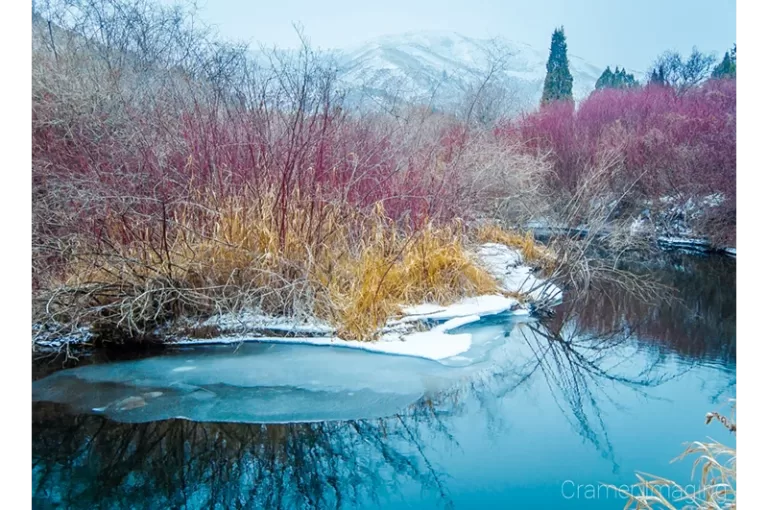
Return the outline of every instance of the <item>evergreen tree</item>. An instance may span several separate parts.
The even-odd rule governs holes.
[[[639,82],[636,79],[633,74],[627,72],[623,67],[621,71],[622,75],[622,87],[627,88],[635,87],[639,86]]]
[[[731,60],[733,63],[733,77],[736,78],[736,43],[733,43],[733,48],[731,51]]]
[[[665,71],[663,66],[658,66],[652,70],[650,81],[651,84],[662,85],[668,85]]]
[[[595,89],[601,89],[610,87],[613,79],[613,74],[609,67],[606,68],[598,79],[595,85]]]
[[[559,100],[573,101],[572,87],[573,83],[573,79],[569,69],[567,54],[567,46],[563,26],[555,30],[552,36],[549,58],[546,65],[547,73],[545,80],[543,93],[541,101],[542,105]]]
[[[624,67],[620,69],[616,66],[615,71],[611,71],[610,67],[607,67],[595,84],[595,89],[612,88],[627,88],[634,87],[639,85],[633,74],[627,73]]]
[[[712,78],[734,78],[736,75],[736,65],[731,58],[731,52],[725,52],[725,56],[723,57],[723,61],[718,64],[712,72]]]

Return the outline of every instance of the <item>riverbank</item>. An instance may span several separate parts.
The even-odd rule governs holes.
[[[633,484],[636,469],[683,482],[690,479],[691,463],[669,461],[681,452],[680,443],[708,436],[730,445],[730,432],[705,423],[703,412],[725,409],[717,404],[736,394],[735,260],[719,256],[694,256],[672,252],[658,256],[660,279],[678,290],[681,301],[670,304],[648,303],[618,287],[606,295],[596,288],[587,303],[566,298],[554,317],[533,322],[503,315],[490,316],[453,332],[471,334],[488,348],[461,355],[459,360],[431,360],[375,354],[357,349],[264,343],[168,348],[152,356],[83,359],[77,366],[90,368],[61,374],[38,385],[40,400],[33,402],[34,493],[41,506],[52,501],[65,505],[136,504],[136,496],[126,497],[139,479],[145,489],[138,498],[146,506],[174,507],[201,494],[223,507],[236,506],[239,497],[253,506],[280,508],[270,497],[282,486],[287,493],[319,498],[311,489],[316,480],[340,486],[339,498],[349,506],[374,506],[390,497],[396,505],[445,506],[444,495],[459,507],[474,508],[479,500],[491,508],[515,499],[530,507],[569,508],[577,486],[597,481],[618,486]],[[497,453],[522,450],[527,458],[538,459],[543,467],[534,473],[515,457]],[[363,504],[356,489],[361,468],[371,482]],[[599,509],[625,505],[626,499],[589,500]],[[580,313],[562,328],[559,316],[570,317],[570,306]],[[521,408],[547,419],[521,419]],[[579,465],[577,473],[562,465],[563,457]],[[316,506],[331,507],[338,501],[323,499]],[[657,431],[665,441],[654,440],[646,431]],[[57,490],[64,485],[79,488],[75,493]],[[390,472],[404,473],[393,486]],[[442,488],[432,484],[437,471]]]
[[[522,249],[513,248],[505,244],[488,242],[471,249],[470,258],[494,280],[497,292],[465,297],[447,304],[426,301],[419,304],[401,304],[397,314],[387,319],[368,340],[341,338],[337,327],[315,316],[302,319],[267,315],[258,310],[244,308],[235,313],[216,314],[203,319],[182,318],[164,327],[158,327],[153,335],[157,342],[170,345],[218,344],[265,341],[348,347],[370,351],[435,359],[440,359],[458,355],[471,347],[470,335],[450,334],[453,329],[475,322],[486,316],[509,312],[518,315],[533,315],[539,310],[546,310],[562,302],[563,290],[526,264]],[[41,353],[93,347],[98,343],[93,332],[88,327],[82,327],[68,335],[47,334],[41,330],[33,341],[33,349]]]
[[[721,253],[736,258],[736,247],[719,243],[696,231],[685,220],[678,220],[673,227],[658,218],[654,220],[647,213],[633,217],[604,222],[597,228],[584,224],[573,226],[559,225],[543,220],[531,222],[526,225],[538,240],[547,241],[556,237],[583,239],[590,237],[600,240],[607,244],[618,244],[619,248],[650,249],[658,248],[666,251],[677,250],[695,253]],[[677,214],[675,209],[667,211],[667,215]]]

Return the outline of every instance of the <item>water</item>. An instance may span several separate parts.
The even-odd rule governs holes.
[[[704,415],[711,410],[728,411],[727,399],[735,396],[735,260],[672,255],[653,271],[678,290],[677,299],[662,306],[647,305],[618,288],[597,289],[586,301],[561,308],[553,319],[539,323],[500,316],[461,328],[473,335],[473,350],[445,363],[342,349],[278,344],[252,344],[176,350],[151,358],[97,363],[93,360],[35,381],[33,412],[33,500],[35,508],[621,508],[627,501],[601,484],[631,484],[638,470],[689,482],[692,461],[668,462],[682,452],[684,442],[711,437],[734,445],[735,438],[717,424],[704,425]],[[40,377],[52,366],[37,365]]]

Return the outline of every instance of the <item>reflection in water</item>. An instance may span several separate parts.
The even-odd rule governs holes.
[[[611,288],[596,289],[579,307],[564,306],[553,319],[540,323],[520,323],[501,316],[461,328],[475,339],[496,346],[490,363],[459,384],[433,390],[393,416],[370,419],[284,424],[244,424],[169,420],[140,423],[117,423],[100,416],[76,414],[58,404],[33,404],[33,488],[36,508],[52,508],[55,502],[70,508],[339,508],[371,506],[402,498],[412,503],[416,496],[444,508],[463,498],[471,473],[460,474],[465,465],[476,465],[482,479],[497,477],[500,468],[489,463],[499,448],[512,457],[519,448],[541,458],[557,486],[563,479],[553,468],[577,454],[579,470],[603,478],[605,463],[618,482],[631,482],[634,469],[653,469],[642,459],[650,449],[663,465],[678,453],[680,442],[700,436],[679,418],[663,422],[643,415],[676,411],[687,417],[698,400],[732,396],[735,391],[735,304],[732,260],[680,258],[666,271],[657,273],[660,279],[678,290],[677,299],[664,305],[644,303]],[[515,471],[513,465],[534,460],[526,457],[507,466],[497,498],[483,501],[500,504],[518,496],[520,486],[536,485],[531,480],[547,473]],[[523,394],[532,394],[540,413],[553,409],[565,422],[561,428],[551,414],[527,430],[521,423],[530,419]],[[535,493],[526,507],[574,503],[550,498],[550,493]],[[653,438],[657,433],[674,438],[668,451]],[[584,451],[568,441],[568,432],[590,446]],[[548,452],[546,445],[554,441],[563,452]],[[481,504],[476,488],[469,506]],[[614,502],[606,507],[622,507],[625,501]],[[700,414],[690,417],[699,426]],[[588,451],[600,453],[592,460]]]
[[[118,423],[94,415],[67,416],[57,405],[36,405],[33,417],[33,454],[34,490],[37,500],[55,501],[70,508],[109,507],[128,508],[138,504],[143,508],[332,508],[361,505],[377,501],[379,495],[397,491],[398,484],[406,479],[415,481],[448,502],[441,478],[423,454],[423,442],[417,422],[435,433],[442,429],[437,417],[426,403],[408,415],[386,419],[298,424],[262,424],[203,423],[184,420],[172,420],[135,424]]]
[[[370,420],[285,424],[202,423],[178,419],[135,424],[114,422],[97,415],[70,416],[59,406],[40,404],[35,405],[33,461],[36,497],[59,501],[70,508],[83,508],[107,502],[120,509],[140,500],[145,508],[331,508],[365,506],[377,502],[381,494],[397,494],[400,482],[415,483],[446,506],[450,506],[450,490],[445,487],[445,474],[431,462],[429,442],[457,444],[450,420],[465,414],[468,403],[474,399],[485,412],[486,423],[476,417],[478,435],[500,417],[493,402],[535,380],[544,381],[552,399],[577,432],[615,464],[611,443],[601,413],[601,406],[619,403],[611,398],[615,386],[640,392],[670,379],[669,373],[657,373],[653,364],[623,370],[620,364],[638,352],[603,339],[562,339],[540,324],[502,323],[484,326],[484,334],[494,331],[512,336],[506,361],[467,384],[426,398],[394,417]]]
[[[560,407],[579,433],[615,463],[613,451],[600,409],[607,403],[620,409],[624,404],[612,397],[611,390],[617,383],[647,398],[652,398],[645,389],[659,386],[691,369],[691,364],[680,367],[674,373],[666,364],[660,371],[668,352],[693,360],[729,365],[735,363],[736,337],[735,260],[725,257],[703,257],[671,253],[665,254],[662,271],[657,270],[648,275],[669,289],[669,294],[663,302],[649,302],[615,285],[605,283],[591,291],[583,301],[566,303],[546,325],[532,325],[525,341],[535,356],[534,370],[538,370],[546,380],[555,402],[565,401],[566,407]],[[619,365],[644,358],[646,366],[638,366],[635,375],[626,375]],[[735,377],[730,379],[711,399],[717,402],[726,393],[735,394]]]
[[[559,323],[560,332],[556,333],[545,323],[528,323],[515,325],[513,343],[504,347],[512,351],[504,358],[507,363],[497,365],[492,373],[468,386],[472,397],[492,408],[491,401],[507,396],[522,388],[533,386],[544,389],[547,399],[558,408],[573,430],[600,452],[602,457],[611,461],[615,471],[617,467],[608,431],[602,417],[602,410],[607,407],[622,409],[624,401],[632,395],[646,399],[659,398],[650,394],[647,390],[658,387],[689,371],[688,367],[673,367],[663,363],[664,358],[620,331],[605,333],[584,332],[575,318],[565,324]],[[499,325],[508,336],[513,332]],[[492,326],[485,324],[483,328],[487,330]],[[494,417],[488,417],[490,423]]]
[[[578,334],[610,336],[616,335],[633,336],[647,342],[652,342],[666,350],[692,358],[734,364],[736,353],[736,325],[735,260],[725,257],[712,256],[706,257],[667,253],[661,262],[663,269],[634,266],[627,268],[643,273],[669,288],[671,292],[665,302],[647,302],[617,286],[603,282],[601,287],[590,292],[585,300],[569,302],[557,309],[555,317],[548,326],[558,332],[567,324],[573,326]]]

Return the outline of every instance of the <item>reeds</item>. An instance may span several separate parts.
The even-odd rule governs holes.
[[[629,498],[625,508],[646,509],[666,508],[671,510],[682,509],[700,509],[715,510],[736,508],[736,449],[725,445],[717,441],[711,440],[707,442],[691,442],[682,454],[672,461],[678,461],[692,456],[696,457],[692,469],[692,480],[697,482],[695,490],[688,490],[677,482],[647,474],[636,474],[639,481],[628,490],[611,486],[616,491]],[[717,413],[708,413],[706,419],[708,425],[714,418],[735,434],[736,429],[734,417],[727,418]],[[735,414],[735,400],[732,406]],[[698,471],[698,480],[695,478]]]
[[[198,203],[182,206],[170,214],[165,226],[154,231],[147,227],[129,243],[114,243],[129,227],[116,216],[105,222],[101,244],[84,242],[67,259],[59,279],[51,282],[42,316],[51,323],[90,324],[100,331],[111,330],[127,338],[145,336],[161,325],[185,317],[203,317],[250,308],[269,315],[302,318],[310,316],[330,321],[342,338],[372,340],[386,320],[397,315],[402,305],[432,302],[444,304],[462,297],[498,291],[498,283],[473,260],[465,246],[466,235],[460,221],[440,227],[428,222],[418,229],[399,227],[378,204],[367,214],[339,206],[328,206],[322,222],[315,224],[311,234],[303,227],[309,205],[292,208],[283,236],[273,209],[233,197],[219,204],[201,198]]]

